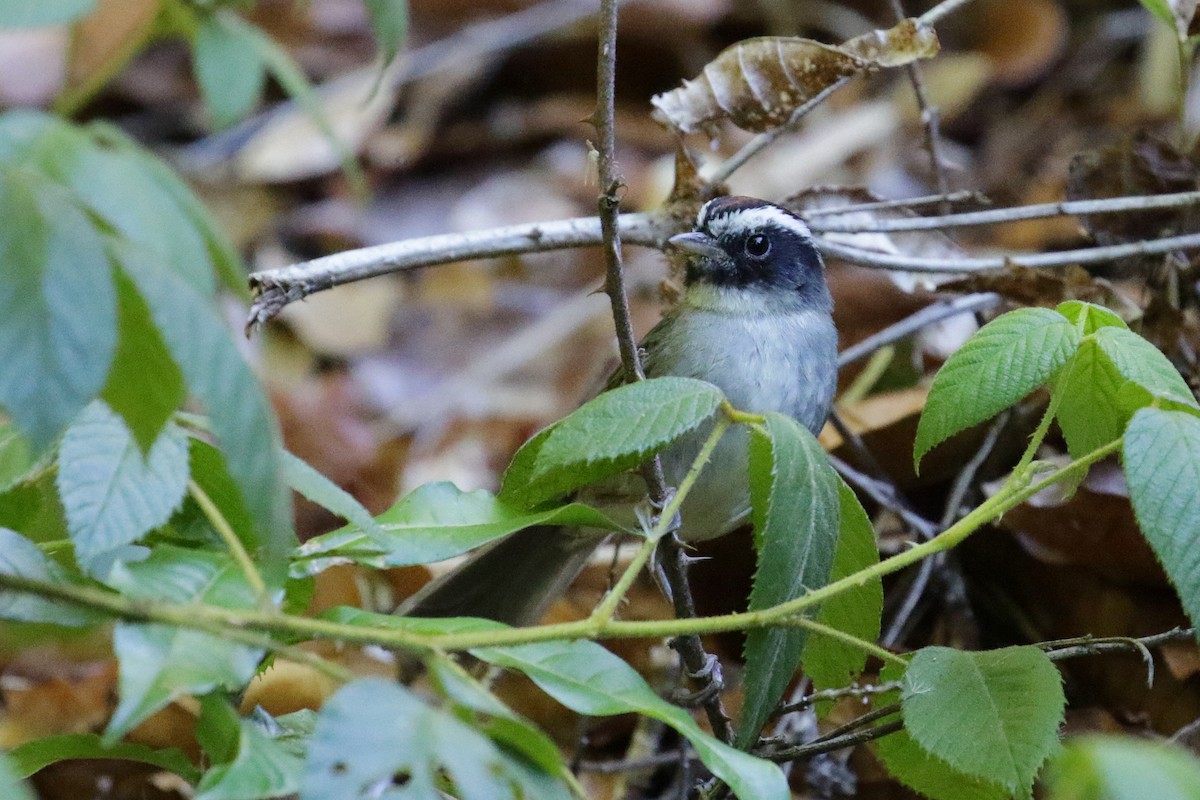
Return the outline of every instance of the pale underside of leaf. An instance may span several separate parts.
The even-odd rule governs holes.
[[[839,47],[797,37],[761,37],[745,40],[726,49],[707,65],[695,80],[686,80],[680,88],[653,97],[656,115],[673,127],[687,133],[707,128],[724,118],[747,131],[765,131],[787,122],[795,110],[841,79],[871,69],[897,66],[937,54],[938,44],[935,32],[910,18],[891,29],[873,32],[850,40]]]

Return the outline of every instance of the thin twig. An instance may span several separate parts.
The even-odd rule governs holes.
[[[898,496],[890,484],[866,475],[835,456],[830,455],[829,459],[836,470],[850,483],[864,491],[878,503],[892,511],[919,533],[922,539],[932,539],[940,530],[936,524],[911,510],[903,499]]]
[[[835,91],[848,83],[853,76],[845,76],[829,85],[796,109],[787,122],[771,130],[757,135],[732,156],[717,167],[708,180],[709,187],[718,187],[725,183],[734,173],[760,152],[780,137],[795,130],[806,115]]]
[[[1111,653],[1141,653],[1144,649],[1174,642],[1193,642],[1196,638],[1196,630],[1192,628],[1177,628],[1168,631],[1143,637],[1102,637],[1086,636],[1038,643],[1036,646],[1046,651],[1047,657],[1054,662],[1077,657]]]
[[[904,208],[908,209],[931,205],[939,205],[969,202],[979,205],[990,205],[990,199],[978,192],[967,190],[961,190],[944,194],[925,195],[912,198],[883,200],[849,204],[844,206],[807,209],[802,212],[805,218],[856,214],[860,212]],[[809,225],[815,229],[817,225]]]
[[[798,701],[781,706],[776,713],[780,716],[806,710],[819,702],[836,700],[848,697],[853,698],[864,698],[879,694],[898,690],[901,684],[897,680],[876,685],[860,686],[856,685],[840,688],[812,692]]]
[[[925,307],[892,325],[843,350],[838,357],[838,364],[840,368],[863,358],[883,347],[948,318],[967,313],[974,313],[992,308],[1000,304],[1002,298],[997,293],[975,293],[937,302]]]
[[[896,232],[938,230],[947,228],[997,224],[1056,216],[1089,215],[1178,208],[1200,205],[1200,190],[1177,193],[1056,202],[923,217],[880,218],[867,222],[843,222],[822,219],[810,221],[810,228],[816,232],[825,233]],[[806,217],[817,216],[814,212],[803,212]],[[822,210],[823,215],[829,215],[828,211]]]
[[[610,297],[620,350],[627,379],[644,379],[624,286],[620,247],[624,231],[618,228],[623,218],[618,218],[620,182],[616,176],[615,153],[615,83],[618,0],[602,0],[597,62],[597,104],[595,119],[599,142],[599,178],[601,193],[598,201],[607,267],[606,290]],[[678,538],[678,517],[672,510],[669,521],[670,528],[662,539],[660,559],[677,617],[695,617],[696,613],[687,578],[684,558]],[[675,644],[686,670],[693,675],[703,674],[715,661],[705,650],[698,634],[678,637]],[[703,706],[715,735],[727,743],[733,741],[733,728],[722,704],[719,691],[712,691],[705,696]],[[670,496],[659,459],[655,457],[643,470],[652,500],[664,513]]]
[[[826,255],[864,266],[882,269],[915,272],[950,273],[965,273],[1001,269],[1009,266],[1048,267],[1105,262],[1130,257],[1168,253],[1179,250],[1200,249],[1200,233],[1115,245],[1036,254],[1016,254],[992,257],[944,259],[885,254],[833,242],[823,237],[817,237],[818,248]]]
[[[847,734],[831,739],[825,739],[765,754],[762,757],[775,762],[783,762],[810,758],[817,755],[862,744],[900,731],[904,727],[901,719],[886,724]]]
[[[932,26],[945,16],[953,12],[971,0],[944,0],[940,4],[930,9],[923,14],[917,19],[920,23],[926,26]]]
[[[940,116],[937,108],[929,104],[920,67],[916,61],[907,64],[905,68],[917,103],[924,129],[925,146],[929,157],[936,188],[940,194],[946,195],[949,191],[944,162],[940,153]],[[902,22],[907,18],[901,0],[891,0],[892,9],[898,21]],[[943,213],[948,213],[948,204],[943,202],[942,209]]]
[[[258,327],[275,316],[288,304],[317,292],[355,281],[413,268],[460,261],[599,245],[604,241],[599,217],[585,217],[541,223],[523,224],[476,231],[432,235],[342,252],[283,268],[252,273],[248,279],[256,297],[249,314],[248,327]],[[620,216],[620,234],[623,242],[660,248],[667,237],[678,231],[675,223],[662,216],[643,214],[625,214]]]

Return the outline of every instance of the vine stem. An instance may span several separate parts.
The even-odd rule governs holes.
[[[906,668],[909,662],[904,658],[874,643],[808,618],[804,617],[798,617],[788,621],[789,625],[805,628],[811,632],[816,633],[849,645],[865,652],[887,663]]]
[[[681,482],[660,513],[654,526],[617,583],[588,619],[600,629],[613,618],[617,608],[639,573],[649,560],[656,546],[676,524],[676,517],[685,499],[708,462],[715,447],[733,422],[727,414],[721,414],[715,421],[713,428]]]
[[[265,609],[270,607],[270,597],[266,583],[240,539],[217,505],[194,479],[189,479],[188,491],[215,530],[227,546],[234,560],[256,596],[259,606]]]
[[[62,584],[16,575],[0,573],[0,589],[28,593],[105,612],[119,618],[147,622],[157,622],[193,629],[210,630],[214,623],[236,630],[252,629],[292,637],[317,638],[403,649],[420,653],[436,650],[448,652],[582,638],[655,638],[751,629],[790,623],[796,615],[873,580],[898,571],[925,558],[956,546],[979,528],[1057,481],[1078,473],[1120,449],[1123,439],[1117,439],[1034,482],[1010,481],[1004,488],[938,536],[881,562],[786,603],[757,611],[713,617],[647,621],[610,621],[597,628],[586,620],[518,629],[498,629],[442,634],[421,634],[400,628],[369,627],[253,609],[234,609],[201,604],[174,604],[130,598],[93,587]]]

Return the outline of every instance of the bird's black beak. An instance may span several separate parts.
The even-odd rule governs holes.
[[[711,259],[723,258],[725,254],[713,238],[706,234],[698,231],[694,231],[673,236],[666,241],[672,246],[687,253],[705,257]]]

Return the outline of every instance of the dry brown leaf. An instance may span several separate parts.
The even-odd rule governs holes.
[[[862,59],[876,67],[887,68],[900,66],[936,55],[940,47],[935,30],[910,17],[887,30],[875,30],[844,42],[841,49]]]
[[[696,80],[685,80],[682,87],[653,97],[656,117],[686,134],[710,127],[723,118],[748,131],[761,132],[785,123],[795,110],[839,79],[872,69],[897,66],[934,55],[938,49],[936,33],[911,18],[888,30],[878,31],[850,40],[839,47],[797,37],[759,37],[742,41],[724,50],[704,68]]]
[[[85,17],[74,27],[67,69],[67,91],[85,93],[108,80],[144,46],[154,27],[160,8],[160,0],[100,0],[93,11]]]
[[[1200,187],[1200,171],[1192,161],[1169,143],[1144,132],[1140,132],[1111,146],[1082,152],[1076,155],[1070,164],[1067,190],[1068,200],[1079,200],[1192,191]],[[1082,216],[1081,220],[1098,244],[1107,245],[1182,234],[1200,229],[1200,213],[1194,206],[1175,209]]]

